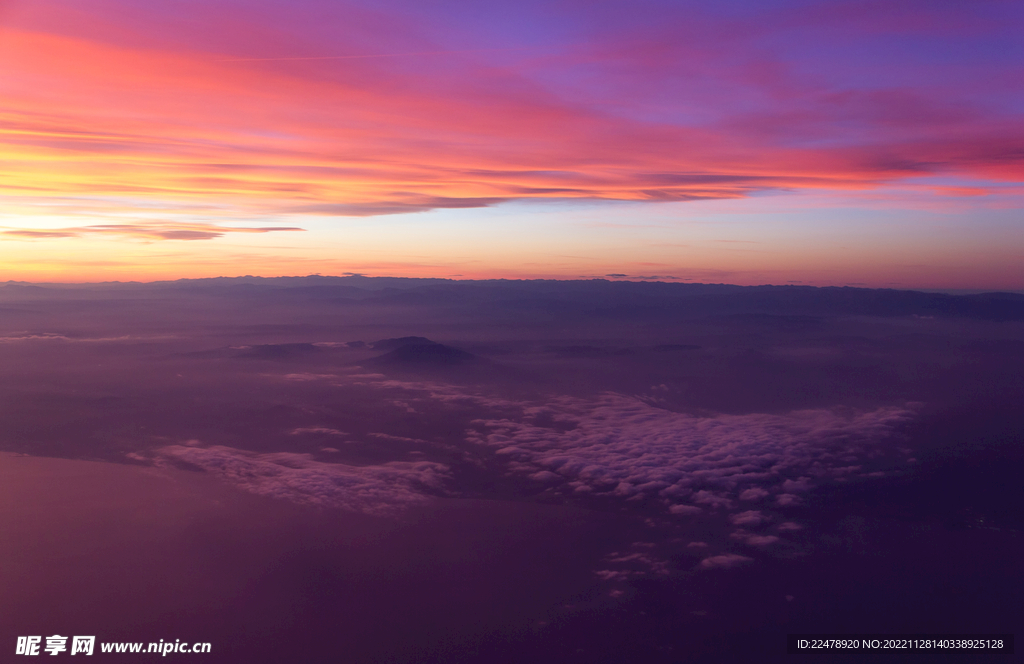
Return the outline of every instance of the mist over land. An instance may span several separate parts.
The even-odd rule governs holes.
[[[890,290],[603,281],[480,281],[317,276],[63,285],[10,283],[0,287],[0,397],[5,555],[22,573],[4,577],[0,606],[6,637],[44,629],[139,641],[179,637],[213,642],[218,662],[284,661],[282,657],[415,662],[784,661],[786,632],[1014,632],[1020,625],[1024,449],[1024,295],[1009,293],[948,294]]]

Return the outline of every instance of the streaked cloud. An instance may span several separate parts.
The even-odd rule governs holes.
[[[1012,69],[995,57],[976,63],[992,77],[985,79],[904,53],[899,40],[907,34],[939,43],[950,53],[971,50],[977,41],[1009,38],[1006,29],[990,23],[987,34],[951,34],[921,25],[955,24],[964,13],[951,6],[921,6],[922,24],[904,23],[882,37],[868,24],[848,21],[839,7],[810,17],[787,3],[738,15],[662,2],[647,3],[655,22],[614,3],[590,14],[524,9],[523,21],[576,34],[576,38],[529,45],[482,17],[493,47],[437,48],[438,41],[466,41],[475,28],[458,17],[398,3],[385,7],[343,2],[329,9],[271,3],[231,20],[220,1],[195,9],[192,23],[168,20],[163,11],[136,8],[128,19],[113,1],[86,12],[45,2],[9,17],[1,50],[8,79],[1,107],[7,190],[40,197],[86,193],[178,201],[214,200],[240,209],[349,216],[383,215],[440,208],[480,207],[515,198],[555,198],[674,201],[744,197],[767,190],[864,188],[922,173],[959,172],[1019,181],[1024,135],[1005,84]],[[864,58],[858,40],[881,39],[894,56],[883,62]],[[806,60],[828,53],[831,67],[825,79]],[[839,28],[847,39],[828,42],[820,36]],[[867,14],[887,17],[889,9],[874,5]],[[211,26],[231,26],[229,41]]]
[[[286,231],[301,231],[305,229],[294,227],[229,227],[212,224],[186,223],[157,223],[149,224],[135,223],[133,224],[101,224],[76,227],[58,228],[10,229],[0,230],[0,237],[23,240],[84,237],[93,236],[113,236],[145,240],[208,240],[218,238],[230,233],[262,233]]]
[[[730,9],[691,1],[607,2],[584,13],[564,3],[521,3],[513,26],[499,7],[390,2],[264,2],[240,12],[227,0],[192,6],[43,0],[10,5],[0,46],[4,74],[0,110],[5,237],[91,245],[89,258],[26,250],[1,258],[23,277],[73,268],[94,278],[363,272],[377,275],[569,278],[579,275],[628,274],[628,278],[882,286],[1020,288],[1016,244],[1001,214],[1021,207],[1024,135],[1015,51],[1024,16],[1009,3],[914,3],[913,19],[885,4],[830,3],[810,10],[800,2],[743,3]],[[180,244],[185,258],[159,257],[122,241],[200,240],[227,236],[222,242]],[[788,210],[768,215],[772,199],[805,204],[813,218],[813,233]],[[524,204],[560,208],[528,229],[512,215]],[[960,236],[922,234],[916,214],[922,211]],[[265,233],[296,227],[312,231],[270,248]],[[885,221],[849,220],[850,200],[858,211],[884,210]],[[738,210],[748,221],[733,234],[703,233],[701,227],[734,226]],[[117,224],[158,209],[161,223]],[[635,204],[627,213],[598,218],[624,202]],[[219,228],[176,227],[198,218]]]

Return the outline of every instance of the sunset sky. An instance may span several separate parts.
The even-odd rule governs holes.
[[[712,3],[683,0],[482,2],[417,0],[165,0],[0,0],[0,280],[60,281],[145,280],[246,275],[346,274],[471,278],[641,278],[745,284],[862,285],[876,287],[1024,290],[1024,6],[1019,2],[728,0]]]

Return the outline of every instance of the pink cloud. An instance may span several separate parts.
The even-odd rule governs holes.
[[[723,554],[715,556],[707,557],[701,561],[700,567],[704,569],[729,569],[750,563],[754,560],[749,557],[736,554]]]
[[[514,474],[550,473],[543,476],[554,483],[556,477],[577,492],[588,486],[588,492],[626,499],[644,498],[663,501],[670,513],[683,515],[731,508],[737,499],[762,498],[776,492],[778,506],[798,504],[797,491],[806,491],[813,487],[812,473],[818,482],[859,473],[848,460],[865,456],[876,446],[884,444],[896,427],[914,416],[908,408],[885,408],[859,413],[818,410],[775,415],[759,414],[696,417],[657,408],[630,397],[608,393],[595,400],[562,397],[550,400],[542,412],[529,403],[518,404],[520,412],[541,415],[574,425],[568,429],[537,424],[531,416],[478,421],[468,440],[495,448],[499,455],[516,459],[508,466]],[[751,510],[732,516],[749,526],[768,519],[761,511]],[[516,408],[515,402],[502,402],[501,408]]]
[[[730,518],[730,522],[735,525],[742,526],[756,526],[765,522],[767,518],[760,510],[751,510],[732,515]]]
[[[802,58],[771,41],[780,32],[807,50],[844,47],[840,38],[821,45],[819,31],[843,26],[852,36],[878,32],[876,16],[898,17],[895,30],[943,35],[944,26],[963,24],[963,13],[928,9],[908,13],[873,4],[863,21],[846,20],[851,4],[798,12],[782,9],[729,17],[713,11],[660,7],[654,23],[609,7],[572,20],[577,40],[532,48],[500,34],[495,44],[465,48],[438,45],[446,20],[417,13],[416,7],[366,8],[347,3],[324,12],[318,24],[302,23],[302,12],[283,12],[269,4],[242,16],[212,2],[189,21],[105,2],[88,11],[42,2],[8,25],[2,47],[7,84],[3,104],[6,187],[41,199],[65,194],[125,195],[176,202],[215,201],[227,210],[361,216],[485,206],[522,197],[671,201],[735,198],[773,189],[861,189],[910,176],[946,172],[1013,181],[1022,179],[1024,135],[1019,118],[998,101],[1005,87],[956,73],[935,65],[913,77],[901,62],[884,69],[844,51],[832,60],[839,83],[827,84]],[[902,75],[899,85],[855,86],[867,66]],[[1007,73],[990,67],[996,82]]]
[[[745,490],[739,494],[739,499],[743,501],[757,501],[771,494],[760,487],[753,487]]]
[[[218,238],[230,233],[264,233],[286,231],[301,231],[305,229],[294,227],[227,227],[214,224],[194,223],[135,223],[133,224],[104,224],[78,227],[47,229],[16,229],[0,230],[0,236],[9,238],[29,240],[33,239],[72,238],[92,236],[114,236],[145,240],[208,240]]]
[[[260,454],[223,446],[194,446],[172,445],[157,449],[157,461],[182,463],[200,468],[232,483],[249,492],[299,503],[383,515],[395,514],[413,505],[425,502],[430,494],[442,491],[449,478],[449,469],[446,465],[429,462],[391,462],[378,465],[360,466],[316,461],[310,455],[284,452]]]

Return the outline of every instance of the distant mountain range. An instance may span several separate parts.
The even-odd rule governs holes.
[[[765,314],[779,316],[834,316],[838,315],[947,317],[1002,321],[1024,321],[1024,294],[1008,292],[961,294],[847,287],[763,286],[593,280],[456,280],[350,276],[336,277],[312,276],[267,278],[251,277],[196,279],[149,283],[117,282],[94,284],[31,284],[11,281],[0,287],[0,301],[53,300],[155,299],[189,295],[242,301],[370,307],[432,307],[448,310],[476,309],[481,314],[497,311],[561,317],[582,316],[603,319],[647,320],[652,322],[720,316]]]

